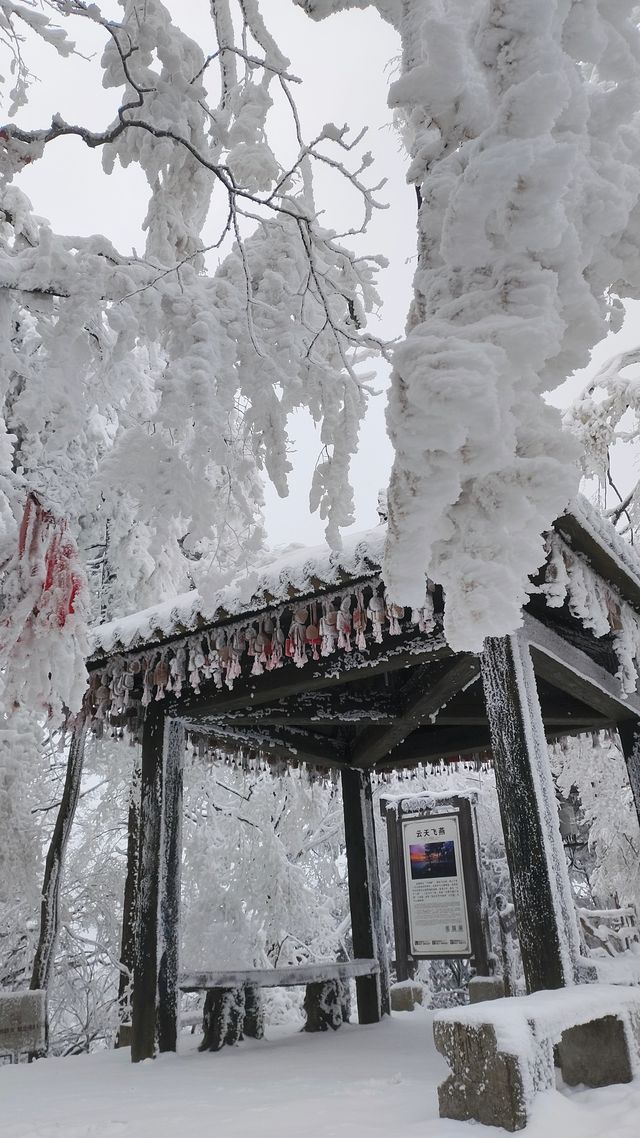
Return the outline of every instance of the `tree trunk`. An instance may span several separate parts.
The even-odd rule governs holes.
[[[136,750],[132,773],[129,800],[128,824],[127,867],[123,901],[123,908],[118,1001],[119,1009],[119,1026],[116,1047],[127,1046],[130,1042],[131,994],[136,952],[136,938],[137,932],[136,921],[139,874],[140,789],[141,768],[139,754]]]
[[[59,904],[64,860],[80,791],[88,717],[83,709],[74,727],[70,746],[63,794],[47,856],[42,891],[41,918],[39,939],[34,961],[30,986],[31,990],[48,990],[59,924]]]

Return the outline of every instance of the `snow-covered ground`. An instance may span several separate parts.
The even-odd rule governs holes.
[[[133,1067],[127,1050],[0,1068],[0,1133],[3,1138],[203,1138],[208,1135],[236,1138],[494,1138],[505,1131],[438,1119],[436,1087],[447,1069],[433,1048],[429,1013],[399,1014],[379,1026],[346,1026],[334,1035],[304,1035],[287,1028],[272,1029],[266,1042],[251,1041],[217,1054],[198,1054],[189,1036],[181,1053]],[[638,1138],[640,1113],[640,1080],[630,1085],[603,1089],[549,1092],[539,1097],[526,1138]]]

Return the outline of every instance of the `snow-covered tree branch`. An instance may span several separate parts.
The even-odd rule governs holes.
[[[288,416],[305,406],[319,425],[325,456],[315,473],[311,499],[326,520],[329,541],[339,543],[339,529],[353,520],[349,468],[369,390],[363,360],[381,348],[364,330],[366,313],[376,302],[376,261],[357,257],[320,220],[313,187],[313,167],[329,168],[362,205],[362,230],[378,202],[365,177],[370,158],[345,128],[329,124],[306,142],[293,92],[297,80],[269,33],[254,0],[212,5],[210,54],[182,32],[160,0],[122,2],[122,20],[107,19],[97,6],[70,0],[20,6],[1,0],[2,28],[16,78],[11,100],[18,117],[30,89],[21,22],[65,55],[74,48],[64,29],[90,21],[104,31],[103,84],[121,93],[116,119],[98,132],[53,115],[50,127],[32,130],[11,122],[0,129],[0,399],[3,413],[0,557],[4,597],[21,598],[15,552],[26,499],[30,494],[77,539],[102,617],[144,605],[194,584],[218,583],[252,558],[263,542],[260,471],[264,469],[282,495],[287,491]],[[138,163],[150,185],[144,255],[122,254],[101,234],[88,238],[56,236],[12,182],[61,137],[71,135],[102,153],[104,169]],[[278,158],[267,136],[268,115],[278,92],[289,115],[294,160]],[[14,667],[23,641],[13,616],[14,636],[0,642],[0,663]],[[207,217],[218,223],[218,236],[207,245],[201,234]],[[66,698],[37,691],[34,702],[49,707]]]

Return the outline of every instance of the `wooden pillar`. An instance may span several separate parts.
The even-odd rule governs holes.
[[[640,720],[632,719],[618,724],[617,728],[626,765],[630,785],[639,822],[640,822]]]
[[[390,1012],[388,964],[382,914],[382,907],[370,775],[362,770],[342,768],[342,787],[348,879],[354,956],[358,958],[376,958],[381,966],[379,976],[357,978],[356,983],[359,1023],[377,1023],[381,1016]]]
[[[512,886],[519,941],[528,991],[558,988],[574,982],[580,949],[579,936],[564,851],[560,834],[557,806],[532,662],[527,642],[520,634],[505,638],[489,638],[485,641],[481,665],[499,803]]]
[[[157,1051],[176,1050],[178,1010],[177,974],[178,970],[180,872],[181,864],[182,772],[184,733],[181,722],[166,717],[161,703],[153,702],[146,708],[142,745],[140,822],[140,853],[137,914],[137,945],[133,987],[131,1057],[134,1062],[155,1056]]]

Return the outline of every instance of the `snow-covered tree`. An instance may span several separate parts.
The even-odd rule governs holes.
[[[245,566],[262,541],[260,469],[286,494],[288,416],[296,407],[307,406],[320,426],[326,459],[316,469],[312,491],[333,542],[352,517],[348,473],[368,388],[359,364],[372,346],[363,329],[366,310],[375,302],[374,263],[354,256],[319,222],[311,172],[319,162],[338,174],[364,205],[364,226],[376,201],[361,177],[371,161],[367,154],[348,165],[354,145],[344,129],[328,123],[314,140],[305,143],[292,92],[295,79],[265,25],[255,0],[212,5],[210,54],[182,32],[160,0],[123,0],[121,20],[107,19],[96,5],[64,0],[18,5],[0,0],[0,28],[13,59],[13,109],[19,118],[30,85],[19,28],[24,24],[65,55],[74,47],[53,20],[97,23],[104,33],[103,83],[121,92],[115,120],[99,133],[53,116],[50,127],[28,131],[11,122],[0,130],[0,404],[4,418],[0,496],[1,552],[6,630],[0,637],[0,662],[12,679],[11,700],[26,700],[33,644],[48,632],[67,642],[65,675],[79,677],[86,601],[75,539],[96,586],[101,616],[144,605],[196,582],[203,587]],[[150,185],[143,255],[123,255],[102,235],[85,238],[54,235],[12,182],[60,138],[71,135],[102,154],[105,169],[137,163]],[[50,586],[53,541],[66,542],[65,572],[76,584],[77,598],[64,597],[52,620],[40,616]],[[265,128],[276,88],[289,110],[296,155],[292,163],[275,155]],[[52,668],[52,692],[44,680],[30,687],[31,704],[78,709],[81,683],[57,688],[59,668]],[[38,525],[37,549],[23,548],[19,537],[26,501]],[[218,237],[208,248],[201,237],[206,218],[219,221]]]
[[[392,594],[402,603],[421,604],[425,570],[446,588],[446,635],[454,648],[477,650],[486,636],[511,632],[518,626],[529,574],[544,561],[540,536],[576,491],[578,449],[562,431],[559,412],[544,402],[543,395],[588,361],[589,351],[622,316],[621,297],[639,295],[640,156],[640,43],[636,3],[590,4],[536,0],[296,0],[312,16],[319,19],[343,9],[373,7],[400,32],[403,46],[401,74],[391,85],[389,99],[401,119],[410,160],[407,177],[415,185],[419,201],[418,260],[406,338],[395,350],[388,425],[396,453],[389,493],[389,528],[385,574]]]
[[[640,349],[636,348],[615,354],[593,375],[565,413],[565,423],[578,437],[582,446],[582,469],[585,477],[596,477],[599,493],[607,514],[620,531],[633,542],[636,538],[640,521],[639,483],[637,476],[637,447],[640,434],[640,386],[638,368],[640,361]]]

